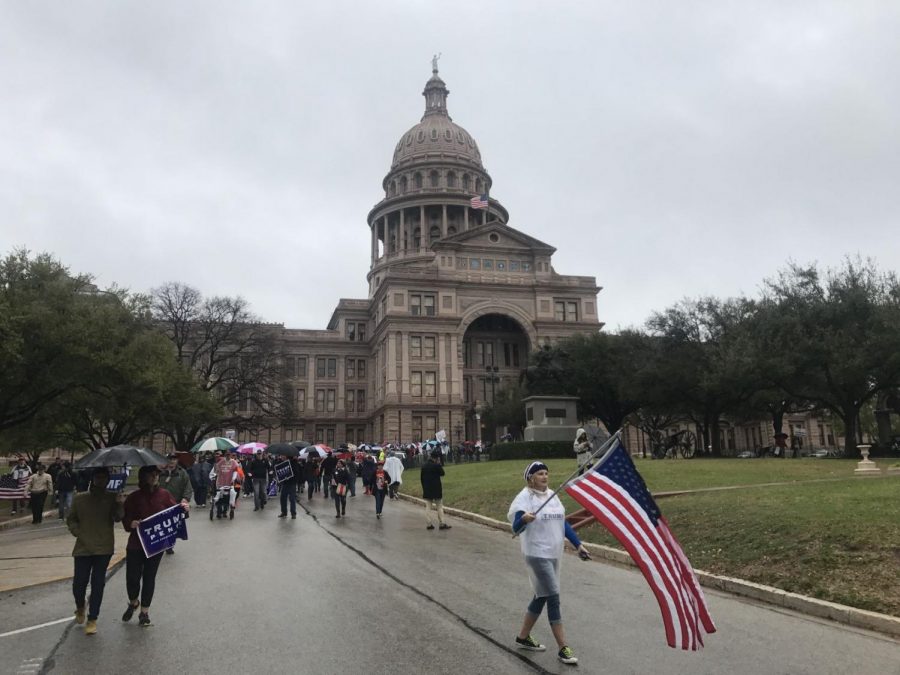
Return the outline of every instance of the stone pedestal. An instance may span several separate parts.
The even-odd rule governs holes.
[[[875,462],[868,460],[870,445],[858,445],[863,459],[858,464],[854,472],[855,475],[878,475],[882,472],[877,466]]]

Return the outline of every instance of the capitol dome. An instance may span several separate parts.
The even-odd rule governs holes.
[[[432,76],[426,84],[423,94],[426,100],[426,109],[421,121],[406,132],[396,145],[391,166],[391,170],[421,160],[431,160],[440,155],[470,164],[475,168],[483,170],[480,152],[476,141],[464,128],[453,122],[447,111],[446,101],[449,91],[435,69]]]

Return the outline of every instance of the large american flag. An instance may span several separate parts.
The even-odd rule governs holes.
[[[471,198],[470,202],[470,206],[474,209],[484,209],[488,208],[489,204],[489,197],[487,193],[485,193]]]
[[[28,476],[17,480],[11,473],[0,478],[0,500],[11,500],[24,499],[26,494],[26,487],[28,480]]]
[[[703,646],[703,632],[712,633],[716,630],[695,574],[681,547],[672,533],[634,464],[620,442],[592,469],[566,486],[566,492],[609,530],[624,547],[641,570],[657,599],[662,614],[668,646],[695,651]]]

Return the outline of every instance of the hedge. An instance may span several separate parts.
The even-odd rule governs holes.
[[[543,442],[506,442],[493,445],[489,450],[491,460],[520,459],[574,459],[573,443],[566,441],[545,441]]]

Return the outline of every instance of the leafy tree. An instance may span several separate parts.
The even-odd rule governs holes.
[[[482,419],[485,429],[489,429],[493,440],[497,428],[504,426],[508,427],[510,432],[515,439],[521,438],[526,424],[524,402],[523,404],[524,390],[519,384],[505,387],[497,392],[493,406],[485,406],[482,412]]]
[[[176,359],[192,373],[196,387],[202,391],[216,396],[224,410],[224,415],[210,417],[204,406],[187,405],[171,408],[161,428],[179,450],[187,450],[199,440],[220,428],[252,429],[268,426],[290,415],[291,407],[290,397],[285,385],[281,354],[276,337],[281,327],[262,323],[250,312],[247,302],[240,298],[216,297],[204,299],[197,290],[180,283],[168,283],[152,291],[153,317],[174,346]]]
[[[752,303],[742,298],[723,300],[711,297],[687,300],[653,315],[648,323],[651,333],[659,339],[657,357],[645,371],[644,381],[652,383],[655,401],[658,409],[687,417],[696,424],[702,435],[704,448],[711,448],[712,455],[721,455],[720,421],[723,415],[739,410],[761,386],[752,361],[745,347],[745,321],[753,309]]]
[[[845,431],[845,455],[854,457],[859,439],[859,418],[862,407],[881,392],[900,386],[900,284],[894,274],[878,272],[872,261],[848,260],[839,268],[820,274],[815,265],[804,267],[791,264],[774,278],[766,281],[763,297],[754,315],[752,329],[760,364],[767,376],[793,399],[810,401],[816,406],[830,411],[840,418]]]

